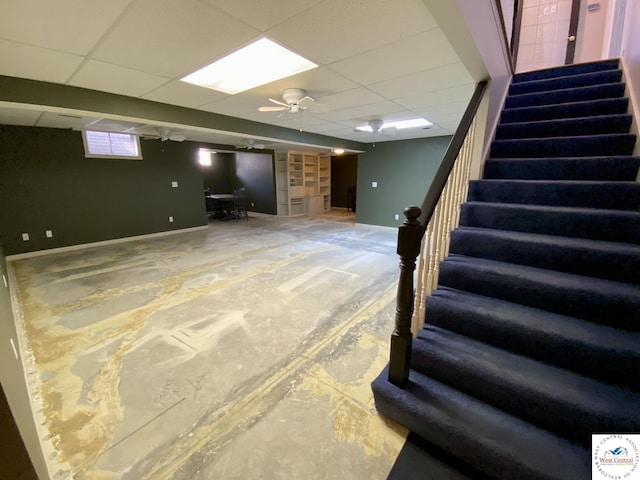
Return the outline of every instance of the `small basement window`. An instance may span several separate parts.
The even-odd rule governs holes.
[[[83,140],[86,158],[115,158],[142,159],[140,151],[139,137],[132,134],[85,130],[83,132]]]

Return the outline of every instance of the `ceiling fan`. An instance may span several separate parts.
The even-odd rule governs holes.
[[[376,136],[381,135],[392,135],[397,134],[398,128],[394,126],[385,126],[385,122],[380,119],[373,119],[368,121],[366,125],[354,128],[354,132],[359,133],[371,133]]]
[[[169,129],[165,128],[157,129],[158,133],[157,135],[142,135],[142,139],[159,139],[163,142],[168,140],[172,141],[181,142],[186,139],[185,135],[179,134],[172,134]]]
[[[237,149],[256,150],[260,150],[265,148],[265,145],[260,143],[255,143],[255,141],[251,139],[247,140],[245,140],[243,145],[236,145],[235,148]]]
[[[263,106],[259,107],[259,111],[264,112],[273,112],[280,111],[284,113],[300,113],[307,109],[311,111],[320,113],[329,111],[329,105],[316,103],[315,99],[309,96],[305,89],[291,88],[283,90],[283,96],[284,102],[271,98],[267,99],[275,105],[273,106]]]

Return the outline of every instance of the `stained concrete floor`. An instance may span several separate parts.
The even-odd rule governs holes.
[[[37,416],[41,421],[43,446],[55,479],[351,479],[385,479],[403,443],[407,432],[376,414],[369,383],[387,362],[389,336],[392,329],[399,258],[395,255],[396,230],[353,224],[353,216],[344,212],[314,217],[279,218],[254,214],[249,221],[211,222],[209,229],[13,261],[28,362]]]

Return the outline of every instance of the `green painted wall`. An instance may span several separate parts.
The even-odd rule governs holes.
[[[11,343],[11,339],[20,355],[16,329],[10,297],[9,289],[5,284],[5,280],[0,280],[0,381],[11,410],[38,477],[43,479],[48,478],[46,464],[40,446],[34,419],[31,412],[31,407],[22,362],[16,358]],[[0,244],[0,271],[9,286],[10,280],[7,270],[4,252]]]
[[[452,136],[445,137],[437,137],[377,143],[365,153],[358,156],[358,181],[356,222],[360,223],[387,226],[399,226],[404,219],[403,210],[410,205],[420,205],[441,162]],[[377,182],[377,188],[372,188],[372,182]],[[399,220],[394,219],[395,214],[399,214]]]
[[[144,160],[100,159],[85,158],[81,134],[75,131],[32,127],[0,126],[0,239],[7,255],[158,232],[207,225],[203,195],[203,178],[197,162],[199,148],[212,146],[195,142],[179,142],[152,140],[142,140],[141,145]],[[53,238],[45,238],[46,229],[53,230]],[[21,234],[27,232],[31,240],[22,241]],[[178,188],[172,188],[171,181],[178,181]],[[169,223],[168,216],[173,216],[175,222]]]

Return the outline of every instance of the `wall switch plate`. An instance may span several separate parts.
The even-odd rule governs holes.
[[[29,239],[29,234],[27,233],[23,233],[22,236],[23,241],[28,241]]]
[[[377,188],[378,184],[378,183],[374,181],[371,185],[372,185],[372,188]]]
[[[170,223],[174,221],[174,220],[173,216],[169,216],[168,219],[169,217],[169,221]]]
[[[395,220],[399,220],[399,214],[395,214]]]
[[[172,180],[171,185],[173,188],[177,188],[178,187],[178,183],[177,181],[173,181]]]
[[[53,237],[52,230],[47,230],[46,229],[45,234],[47,238],[51,238]]]

